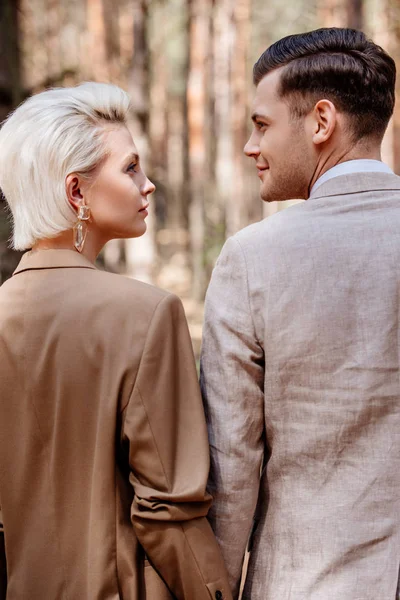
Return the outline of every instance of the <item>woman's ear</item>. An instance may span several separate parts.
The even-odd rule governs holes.
[[[79,207],[84,203],[84,198],[81,190],[82,184],[81,178],[76,173],[72,173],[67,176],[65,182],[66,191],[68,200],[73,209],[77,212]]]
[[[313,110],[314,131],[313,132],[313,143],[317,145],[328,141],[331,137],[335,129],[337,120],[337,113],[335,105],[329,100],[324,99],[317,102]]]

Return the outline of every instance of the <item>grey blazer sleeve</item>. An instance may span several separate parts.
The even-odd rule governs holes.
[[[207,420],[211,455],[211,465],[208,488],[214,499],[209,518],[221,548],[228,572],[234,598],[238,597],[243,560],[257,502],[264,447],[264,395],[263,391],[264,369],[263,350],[257,339],[252,317],[245,259],[242,249],[236,238],[230,238],[226,243],[216,264],[206,298],[205,318],[201,362],[201,385]]]

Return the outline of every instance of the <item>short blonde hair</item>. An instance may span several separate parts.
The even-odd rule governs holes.
[[[106,157],[107,151],[103,138],[105,123],[126,124],[130,105],[129,97],[121,88],[110,84],[87,82],[74,87],[49,89],[31,97],[21,104],[5,121],[0,131],[0,187],[12,213],[13,229],[13,248],[20,250],[30,249],[37,240],[54,237],[62,231],[70,229],[76,221],[76,215],[67,198],[65,180],[69,173],[89,174]]]

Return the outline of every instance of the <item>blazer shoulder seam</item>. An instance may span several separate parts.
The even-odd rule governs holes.
[[[142,351],[139,363],[134,380],[132,384],[131,389],[128,395],[128,398],[124,406],[120,408],[120,413],[122,416],[124,412],[129,405],[131,398],[133,394],[136,383],[141,367],[143,358],[144,350],[147,344],[150,329],[151,325],[160,306],[165,300],[174,297],[174,294],[168,292],[165,296],[161,297],[155,306],[153,313],[149,321],[148,328],[143,344]]]

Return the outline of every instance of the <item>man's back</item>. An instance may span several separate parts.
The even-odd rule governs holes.
[[[254,600],[395,600],[400,557],[400,512],[399,489],[400,455],[399,346],[400,268],[400,178],[379,172],[338,177],[323,184],[308,201],[244,230],[229,241],[217,264],[208,295],[202,366],[202,378],[209,422],[212,457],[211,492],[216,496],[211,518],[235,587],[240,574],[240,565],[255,506],[257,526],[251,542],[253,549],[243,598]],[[259,476],[263,455],[266,463],[259,488]],[[229,294],[229,307],[223,301]]]

